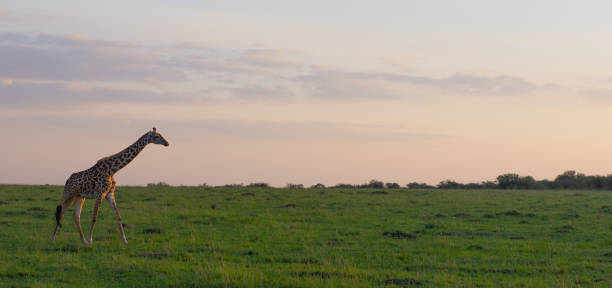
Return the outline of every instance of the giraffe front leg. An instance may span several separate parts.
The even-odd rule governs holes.
[[[128,242],[124,233],[123,226],[120,214],[118,210],[114,196],[114,188],[113,191],[106,196],[107,199],[114,212],[118,222],[118,225],[122,240],[124,244],[127,244]]]
[[[93,232],[95,223],[97,219],[99,207],[101,203],[102,197],[98,198],[97,198],[95,203],[93,211],[93,215],[91,225],[89,237],[89,243],[91,246],[92,242]]]
[[[79,231],[81,240],[85,245],[90,244],[86,240],[84,236],[84,234],[81,227],[80,218],[82,207],[85,201],[85,197],[80,197],[76,200],[75,205],[75,207],[73,215],[75,223]]]

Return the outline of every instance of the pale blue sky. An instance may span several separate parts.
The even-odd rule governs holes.
[[[0,128],[11,142],[1,152],[0,183],[62,183],[67,175],[125,147],[153,125],[168,136],[172,149],[156,149],[141,156],[119,176],[126,185],[162,181],[174,184],[215,184],[266,181],[279,186],[289,182],[335,184],[340,182],[359,183],[375,178],[385,181],[435,183],[448,178],[464,182],[486,180],[508,171],[549,179],[569,168],[593,174],[611,173],[612,81],[611,2],[601,1],[107,1],[0,1]],[[170,169],[152,169],[158,156]]]
[[[100,24],[131,25],[155,25],[160,23],[135,23],[140,20],[163,21],[169,20],[168,25],[183,25],[191,23],[207,23],[203,16],[211,15],[215,17],[233,17],[245,22],[254,21],[274,24],[281,23],[292,25],[319,23],[333,29],[367,31],[379,33],[388,30],[392,33],[415,32],[482,33],[492,35],[500,33],[516,32],[528,34],[545,32],[570,33],[576,32],[589,33],[605,32],[606,25],[610,24],[608,12],[612,6],[609,1],[128,1],[108,1],[95,3],[78,1],[1,1],[3,9],[28,16],[42,15],[62,18],[63,26],[46,25],[36,30],[51,33],[61,32],[53,29],[59,27],[64,28],[69,33],[76,33],[84,29],[102,28],[101,31],[87,30],[93,37],[110,35]],[[119,31],[115,31],[116,40],[129,40],[124,34],[133,39],[135,29],[125,27]],[[70,20],[83,21],[76,25],[69,25]],[[163,39],[147,39],[163,41],[173,35],[164,35]]]

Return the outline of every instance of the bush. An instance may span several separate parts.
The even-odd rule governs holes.
[[[385,187],[384,182],[373,179],[367,184],[364,184],[360,185],[360,188],[376,188],[378,189],[383,188]]]
[[[533,189],[536,187],[536,183],[535,179],[531,176],[525,176],[519,178],[519,182],[517,188],[518,189]]]
[[[534,190],[535,189],[555,189],[555,187],[554,182],[545,179],[543,180],[536,181]]]
[[[441,181],[437,186],[437,188],[442,189],[460,189],[464,188],[464,185],[460,183],[450,180],[443,180],[445,181]]]
[[[407,184],[407,188],[412,189],[427,189],[436,188],[433,186],[429,185],[425,183],[421,183],[414,182]]]
[[[570,170],[558,175],[554,181],[557,187],[564,189],[586,189],[588,185],[587,184],[587,178],[584,174],[580,173],[576,173],[576,171]]]
[[[323,184],[319,183],[316,184],[309,187],[313,189],[322,189],[327,187]]]
[[[286,188],[291,189],[303,189],[304,187],[304,185],[302,184],[294,184],[290,183],[286,185]]]
[[[498,184],[494,181],[485,181],[481,182],[481,187],[484,189],[495,189],[499,188]]]
[[[270,188],[270,185],[268,183],[262,182],[254,182],[256,183],[251,183],[247,185],[247,187],[254,188]]]
[[[604,189],[608,189],[607,181],[606,177],[602,176],[587,176],[586,182],[587,182],[588,189],[595,189],[599,190]]]
[[[477,183],[467,183],[469,184],[465,184],[464,187],[466,189],[473,189],[471,190],[477,189],[481,189],[484,187],[481,184]]]
[[[498,186],[502,189],[533,189],[537,187],[537,184],[534,178],[530,176],[526,176],[522,177],[520,175],[513,173],[507,173],[509,174],[504,174],[497,177]]]
[[[149,183],[148,182],[147,187],[170,187],[170,185],[164,182],[161,181],[157,183]]]
[[[241,183],[237,184],[227,184],[223,185],[223,187],[230,188],[244,187],[245,186]]]
[[[391,189],[399,189],[400,187],[400,185],[399,184],[394,182],[395,183],[385,183],[385,187]]]
[[[506,174],[500,175],[497,177],[497,181],[500,189],[516,189],[518,185],[520,177],[518,174],[512,173],[508,173]]]
[[[333,188],[358,188],[354,185],[350,184],[344,184],[340,183],[342,184],[335,184],[337,185],[330,187]]]

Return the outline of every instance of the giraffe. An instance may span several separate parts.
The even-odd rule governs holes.
[[[97,219],[98,211],[100,205],[103,198],[106,198],[113,210],[118,222],[119,229],[123,243],[128,244],[126,239],[121,221],[121,217],[117,208],[114,194],[116,186],[116,182],[113,177],[115,173],[127,165],[150,143],[163,145],[167,147],[169,144],[155,128],[151,128],[153,129],[142,136],[134,143],[118,153],[98,160],[96,164],[90,168],[86,170],[72,174],[67,180],[64,189],[61,205],[57,206],[56,213],[56,226],[50,241],[54,242],[63,215],[72,204],[75,203],[73,217],[80,234],[81,241],[87,245],[92,244],[92,240],[94,225]],[[89,236],[89,241],[86,240],[82,231],[80,221],[81,210],[86,199],[95,199],[95,202]]]

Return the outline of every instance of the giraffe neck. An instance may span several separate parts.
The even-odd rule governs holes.
[[[142,136],[134,143],[118,153],[104,158],[99,160],[95,166],[96,166],[98,170],[110,176],[111,176],[131,162],[149,143],[150,137],[149,133],[147,133]]]

